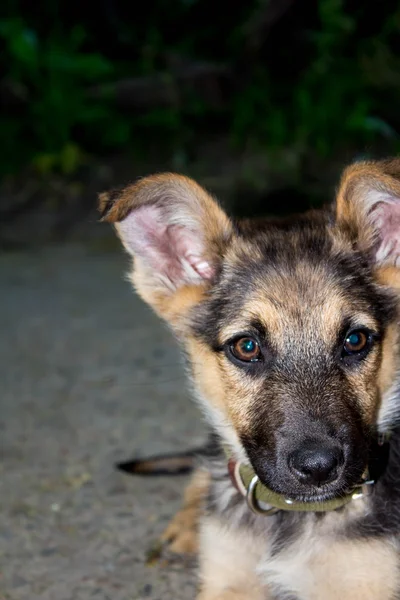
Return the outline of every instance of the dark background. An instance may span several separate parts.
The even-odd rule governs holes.
[[[276,213],[300,210],[329,200],[341,169],[351,160],[396,153],[399,149],[400,113],[400,1],[380,2],[349,0],[252,0],[236,3],[212,0],[154,0],[150,3],[103,0],[96,2],[5,0],[0,9],[0,66],[1,137],[0,160],[0,242],[3,248],[26,242],[23,223],[35,224],[38,240],[66,236],[93,213],[96,192],[154,171],[170,169],[194,175],[238,214]]]

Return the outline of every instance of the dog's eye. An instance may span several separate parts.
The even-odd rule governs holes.
[[[371,336],[366,332],[362,330],[353,330],[347,334],[344,344],[343,349],[345,355],[356,355],[364,353],[369,348],[371,341]]]
[[[260,346],[257,341],[250,337],[243,337],[236,340],[230,345],[230,349],[234,357],[241,361],[246,362],[254,362],[260,360],[261,354]]]

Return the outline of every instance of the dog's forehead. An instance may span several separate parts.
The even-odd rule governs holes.
[[[365,327],[381,332],[397,313],[393,296],[377,282],[367,257],[357,252],[345,238],[335,232],[329,223],[311,223],[304,221],[301,225],[266,228],[239,235],[232,243],[225,255],[218,280],[205,299],[191,314],[191,323],[194,334],[216,349],[236,335],[254,330],[253,323],[260,324],[270,339],[274,338],[276,347],[286,344],[289,338],[298,345],[304,343],[308,345],[323,341],[330,349],[345,327]]]
[[[346,319],[350,318],[364,326],[374,328],[376,324],[376,315],[372,307],[375,300],[375,290],[363,268],[346,249],[339,249],[335,241],[326,229],[309,229],[290,232],[273,231],[252,240],[246,238],[236,243],[227,256],[220,286],[221,293],[226,299],[226,319],[222,329],[225,336],[241,329],[245,330],[247,325],[253,321],[258,321],[272,334],[282,337],[288,330],[323,330],[328,338],[334,335]]]
[[[259,323],[263,329],[267,331],[269,337],[275,337],[283,342],[289,334],[295,333],[297,339],[312,336],[329,340],[335,337],[346,321],[350,319],[356,324],[373,329],[376,327],[376,320],[365,301],[356,294],[352,295],[340,285],[340,280],[332,276],[329,269],[321,268],[303,263],[289,273],[278,269],[264,271],[264,275],[260,272],[255,275],[246,290],[245,297],[241,297],[240,291],[236,290],[235,294],[239,294],[236,305],[241,305],[235,316],[231,315],[223,328],[224,337],[234,335],[235,331],[246,331],[251,323]]]

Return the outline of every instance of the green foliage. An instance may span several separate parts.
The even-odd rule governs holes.
[[[257,68],[249,85],[236,98],[233,122],[233,132],[237,143],[241,144],[245,138],[259,147],[267,147],[271,150],[279,150],[284,146],[296,149],[300,155],[311,151],[322,157],[327,157],[337,149],[348,144],[362,148],[368,146],[378,139],[386,139],[388,148],[397,149],[397,135],[393,127],[380,115],[373,88],[370,82],[370,76],[362,57],[372,51],[371,40],[360,42],[355,49],[356,54],[350,58],[346,53],[355,34],[356,20],[345,13],[343,0],[320,0],[318,4],[320,21],[320,30],[308,32],[313,50],[311,60],[296,82],[286,91],[285,102],[279,101],[282,91],[269,76],[267,68]],[[390,54],[386,30],[382,35],[374,38],[373,43],[379,42]],[[393,89],[388,92],[395,97],[400,93]]]
[[[3,138],[8,141],[5,154],[2,158],[2,167],[8,169],[27,161],[32,161],[42,173],[58,170],[66,174],[76,169],[84,154],[74,142],[75,132],[81,128],[88,132],[111,116],[111,102],[103,100],[95,102],[88,96],[86,86],[109,78],[113,73],[113,64],[100,54],[80,52],[86,36],[83,28],[77,25],[66,35],[56,30],[43,40],[20,17],[0,21],[0,34],[5,44],[7,72],[5,78],[13,92],[17,87],[24,113],[13,118],[2,116],[0,122]],[[119,131],[109,127],[107,134],[109,143],[120,143]]]
[[[328,159],[344,146],[364,153],[376,144],[388,151],[396,151],[399,145],[397,132],[400,122],[396,109],[400,98],[400,61],[395,50],[400,30],[400,2],[390,1],[391,9],[379,17],[372,36],[361,24],[369,9],[367,5],[337,0],[317,0],[304,18],[305,9],[297,13],[304,21],[293,26],[294,19],[281,22],[265,33],[258,31],[269,2],[254,0],[238,8],[233,7],[210,21],[209,12],[213,6],[210,0],[155,0],[152,6],[143,6],[144,20],[134,24],[111,12],[115,36],[110,35],[113,51],[109,50],[107,36],[95,31],[91,16],[66,28],[51,2],[42,1],[40,8],[50,25],[44,26],[37,11],[23,17],[18,0],[9,0],[12,5],[8,18],[0,20],[0,41],[3,47],[0,62],[4,75],[0,81],[0,90],[13,100],[0,117],[2,140],[0,171],[11,172],[31,163],[41,174],[56,172],[69,175],[74,172],[89,154],[116,151],[146,152],[152,141],[173,150],[179,158],[192,148],[195,137],[214,133],[216,123],[221,135],[228,135],[238,149],[255,148],[271,155],[280,155],[284,149],[302,159],[310,155]],[[169,76],[172,55],[187,61],[214,61],[226,64],[232,78],[230,91],[225,92],[224,105],[217,107],[189,88],[174,102],[121,112],[115,101],[115,82],[122,78],[147,77],[162,72]],[[102,91],[96,94],[89,92],[94,87]]]

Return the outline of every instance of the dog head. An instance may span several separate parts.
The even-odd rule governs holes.
[[[120,191],[100,195],[103,220],[114,223],[124,246],[134,259],[131,278],[139,294],[167,321],[183,345],[197,396],[214,427],[239,460],[250,461],[261,481],[280,494],[301,500],[323,500],[334,497],[357,484],[366,468],[371,440],[378,431],[386,431],[398,421],[399,380],[398,300],[400,285],[400,160],[356,164],[345,170],[333,210],[303,215],[292,221],[232,221],[205,190],[184,175],[164,174],[148,177]]]

